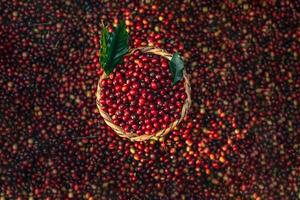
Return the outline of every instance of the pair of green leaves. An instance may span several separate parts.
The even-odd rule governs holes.
[[[109,75],[113,70],[116,66],[118,64],[122,62],[123,58],[124,55],[128,52],[129,48],[128,42],[129,38],[128,32],[126,30],[126,26],[124,21],[122,21],[118,26],[115,31],[115,32],[110,33],[107,27],[104,27],[102,31],[101,41],[100,56],[100,62],[102,67],[107,75]]]
[[[122,63],[124,55],[128,52],[129,48],[128,42],[129,38],[128,32],[126,30],[126,26],[124,21],[120,21],[122,22],[117,26],[115,32],[110,33],[107,27],[104,27],[102,31],[101,41],[100,58],[100,62],[102,67],[107,75],[111,73],[118,63]],[[172,75],[172,85],[176,84],[178,81],[182,80],[183,76],[184,63],[179,54],[180,53],[175,53],[172,57],[169,68]]]

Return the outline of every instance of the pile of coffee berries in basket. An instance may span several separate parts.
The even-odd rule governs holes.
[[[173,56],[161,49],[150,47],[142,47],[130,50],[128,48],[128,34],[126,30],[125,23],[121,22],[114,32],[110,33],[105,26],[102,32],[100,58],[101,65],[105,72],[100,78],[97,95],[98,105],[99,110],[105,121],[110,126],[121,136],[130,138],[139,136],[152,134],[156,136],[161,136],[167,133],[179,123],[186,114],[188,109],[190,100],[188,80],[185,74],[183,61],[177,52]],[[147,137],[139,138],[139,140],[144,140],[149,139],[148,135]]]
[[[147,134],[152,134],[159,130],[167,128],[172,121],[179,119],[184,102],[187,97],[184,86],[183,81],[181,81],[174,85],[172,85],[172,76],[168,69],[169,67],[169,61],[163,57],[151,54],[144,54],[138,50],[132,54],[124,57],[124,64],[118,64],[113,73],[111,73],[107,79],[103,79],[101,83],[102,87],[101,99],[100,102],[106,112],[112,117],[113,123],[119,125],[127,132],[137,133],[138,135]]]

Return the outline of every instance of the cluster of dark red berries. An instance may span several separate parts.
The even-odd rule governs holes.
[[[137,49],[134,53],[124,58],[124,64],[119,64],[115,70],[108,78],[101,81],[101,87],[102,87],[100,103],[105,111],[110,115],[114,123],[122,127],[126,132],[135,133],[139,135],[146,134],[152,134],[162,129],[166,129],[170,124],[181,117],[181,111],[184,103],[187,97],[184,86],[183,81],[182,81],[172,86],[172,77],[169,71],[169,61],[164,57],[152,54],[143,53]]]
[[[300,93],[299,64],[299,6],[299,2],[287,0],[277,1],[272,0],[256,1],[239,0],[235,1],[157,1],[108,1],[80,0],[52,1],[42,0],[32,1],[0,0],[0,161],[0,199],[174,199],[299,199],[299,104]],[[118,136],[104,123],[95,105],[95,95],[99,76],[104,72],[100,69],[98,49],[102,21],[106,24],[118,24],[119,19],[125,19],[131,38],[131,48],[141,46],[153,46],[162,48],[171,53],[178,52],[185,58],[186,69],[191,78],[192,102],[190,113],[180,125],[163,138],[142,142],[132,142]]]

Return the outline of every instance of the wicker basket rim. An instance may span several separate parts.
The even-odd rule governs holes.
[[[113,123],[111,118],[102,108],[101,103],[100,105],[101,89],[101,82],[102,80],[107,78],[108,77],[104,72],[101,76],[98,82],[96,96],[96,101],[98,109],[106,124],[112,128],[120,137],[124,137],[129,139],[132,141],[143,141],[151,139],[156,139],[165,135],[168,133],[178,125],[188,113],[188,110],[191,104],[191,91],[188,76],[185,70],[183,71],[184,83],[185,91],[187,95],[187,97],[181,111],[181,115],[180,118],[170,123],[170,124],[166,129],[162,129],[158,131],[153,134],[148,134],[138,135],[135,133],[130,133],[126,132],[123,128]],[[163,49],[151,47],[141,47],[139,48],[132,49],[125,55],[130,55],[136,51],[136,50],[140,50],[144,53],[146,53],[158,55],[164,57],[169,60],[171,60],[172,56],[173,55],[169,53],[163,50]]]

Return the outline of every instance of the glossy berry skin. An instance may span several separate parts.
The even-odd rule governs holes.
[[[129,55],[124,58],[124,64],[119,64],[111,75],[107,79],[103,79],[101,83],[102,88],[102,95],[100,101],[103,110],[107,111],[117,125],[126,124],[126,126],[122,128],[127,132],[145,134],[152,134],[159,130],[164,129],[174,120],[180,118],[180,113],[187,96],[182,81],[173,86],[171,85],[172,79],[171,74],[166,68],[168,61],[167,59],[156,55],[143,53],[139,50],[136,50],[133,54]],[[162,122],[158,120],[162,118]]]

